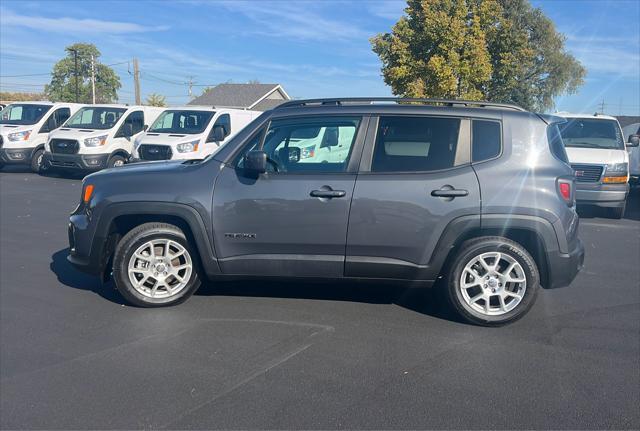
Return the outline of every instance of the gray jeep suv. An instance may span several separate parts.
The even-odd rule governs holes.
[[[91,174],[83,182],[82,200],[69,221],[70,262],[89,273],[112,275],[117,288],[130,303],[151,307],[180,303],[193,294],[203,280],[236,277],[290,277],[332,279],[403,280],[422,286],[439,285],[458,314],[470,323],[500,325],[521,318],[533,304],[539,287],[552,288],[569,285],[583,264],[584,250],[578,235],[578,217],[575,211],[574,179],[556,124],[564,119],[528,113],[517,106],[477,102],[422,99],[362,98],[291,101],[261,115],[209,158],[198,160],[141,163]]]

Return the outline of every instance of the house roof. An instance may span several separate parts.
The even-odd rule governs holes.
[[[259,103],[265,102],[264,105],[268,109],[282,102],[282,100],[270,99],[266,99],[267,96],[277,90],[281,92],[284,99],[288,101],[289,97],[279,84],[220,84],[209,91],[189,102],[189,105],[214,106],[219,107],[244,108],[253,108]],[[272,102],[278,102],[272,106]]]

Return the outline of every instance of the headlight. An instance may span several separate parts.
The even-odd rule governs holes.
[[[106,141],[108,135],[104,135],[100,136],[87,138],[84,141],[84,145],[88,147],[96,147],[100,146],[105,145]]]
[[[19,132],[8,134],[8,140],[11,141],[16,142],[14,141],[28,140],[31,132],[31,129],[26,131]]]
[[[606,167],[606,174],[609,175],[626,175],[628,171],[628,163],[617,163],[613,164],[608,164]]]
[[[196,140],[191,142],[178,144],[177,147],[178,152],[182,153],[193,152],[198,150],[198,146],[199,140]]]

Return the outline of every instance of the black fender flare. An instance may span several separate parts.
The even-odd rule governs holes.
[[[200,258],[203,269],[208,276],[220,275],[220,271],[213,244],[211,230],[207,226],[201,214],[193,207],[185,204],[172,202],[164,202],[128,201],[130,202],[111,203],[101,211],[93,242],[94,249],[92,253],[97,252],[102,258],[101,266],[104,268],[112,252],[108,248],[116,244],[109,244],[109,238],[113,236],[114,222],[119,216],[148,216],[160,218],[171,217],[184,221],[191,231],[192,236],[191,241],[193,241]],[[95,247],[102,247],[102,250],[95,250]]]

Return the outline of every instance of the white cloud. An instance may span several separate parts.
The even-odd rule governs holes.
[[[404,9],[407,5],[406,0],[382,0],[380,1],[372,1],[367,3],[367,8],[370,13],[375,16],[386,19],[391,20],[397,21],[404,13]]]
[[[97,34],[103,33],[114,34],[140,33],[154,31],[163,31],[168,29],[168,26],[146,26],[135,23],[128,22],[108,21],[93,19],[83,19],[67,17],[52,18],[48,17],[21,15],[3,8],[0,12],[0,25],[3,27],[23,27],[45,32],[70,33]]]

